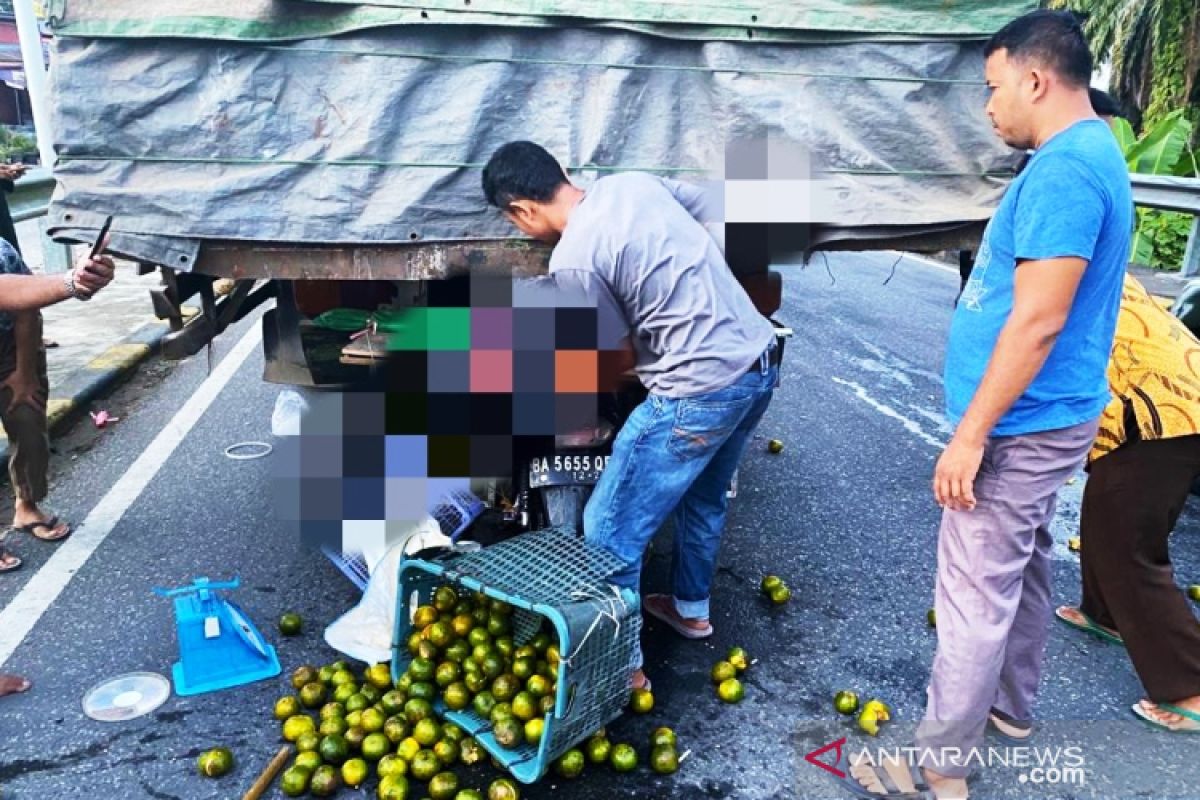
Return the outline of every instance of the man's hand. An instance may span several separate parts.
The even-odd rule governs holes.
[[[5,413],[10,413],[21,405],[26,405],[41,413],[46,412],[47,398],[35,375],[30,374],[15,370],[7,379],[0,384],[0,388],[7,388],[11,393],[11,398]]]
[[[956,436],[951,441],[936,464],[933,488],[935,497],[939,505],[954,510],[973,510],[976,505],[973,486],[981,464],[985,445],[965,441]]]
[[[0,179],[14,181],[18,179],[24,175],[28,168],[22,164],[0,164]]]
[[[99,256],[92,258],[84,256],[78,259],[72,273],[72,279],[77,290],[84,298],[89,298],[109,284],[113,280],[115,267],[111,258],[107,256]]]

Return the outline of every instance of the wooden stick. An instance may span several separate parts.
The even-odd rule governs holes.
[[[259,800],[291,755],[291,749],[290,745],[284,745],[266,767],[255,782],[243,796],[242,800]]]

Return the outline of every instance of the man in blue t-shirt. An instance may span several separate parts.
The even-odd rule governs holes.
[[[1051,526],[1057,491],[1085,460],[1109,397],[1106,372],[1119,307],[1132,225],[1131,189],[1125,162],[1106,124],[1093,113],[1087,91],[1093,63],[1078,21],[1067,12],[1037,11],[1011,22],[987,45],[986,80],[992,93],[986,109],[998,134],[1012,147],[1036,150],[1023,171],[1011,184],[985,233],[974,268],[953,316],[945,367],[946,406],[956,431],[936,466],[932,490],[944,511],[939,535],[935,608],[938,637],[925,718],[917,733],[919,771],[907,765],[853,766],[850,779],[883,797],[886,777],[905,790],[943,798],[966,798],[972,748],[978,747],[989,724],[1014,741],[1028,736],[1051,612]]]

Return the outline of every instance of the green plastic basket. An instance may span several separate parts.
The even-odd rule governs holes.
[[[637,593],[616,589],[605,580],[623,566],[612,554],[585,545],[571,530],[554,528],[522,535],[479,551],[428,559],[406,559],[401,562],[392,665],[393,681],[405,673],[412,657],[406,646],[412,627],[412,615],[417,605],[430,603],[437,587],[448,583],[513,605],[513,642],[519,647],[534,638],[545,618],[552,623],[561,655],[555,709],[545,716],[543,735],[539,745],[505,749],[494,740],[491,723],[470,710],[449,711],[439,699],[436,710],[446,719],[465,729],[520,782],[533,783],[543,776],[555,759],[621,714],[629,701],[632,655],[642,627]]]

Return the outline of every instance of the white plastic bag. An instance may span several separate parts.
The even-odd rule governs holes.
[[[431,516],[427,518],[407,531],[380,556],[376,553],[363,553],[370,575],[367,587],[360,603],[326,628],[325,641],[334,649],[352,658],[370,664],[390,661],[398,591],[398,569],[403,555],[417,552],[428,547],[448,547],[451,543]]]
[[[309,405],[307,398],[296,389],[292,387],[288,387],[279,392],[272,415],[271,424],[272,434],[277,437],[290,436],[298,436],[301,432],[301,418],[308,409]]]

